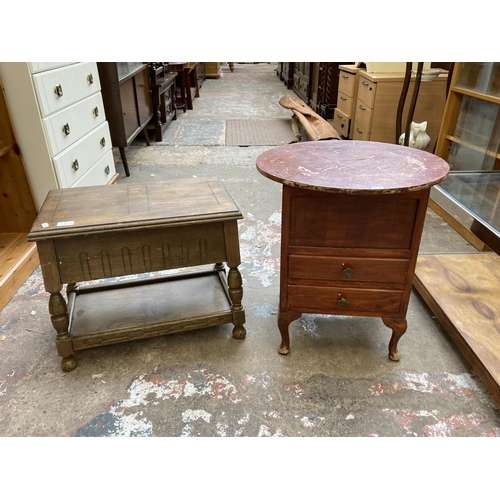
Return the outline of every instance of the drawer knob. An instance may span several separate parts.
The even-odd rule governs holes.
[[[88,73],[87,79],[89,84],[93,84],[94,83],[94,79],[92,73],[90,73],[89,75]]]
[[[340,298],[338,301],[338,306],[342,307],[346,307],[350,304],[349,303],[345,298]]]
[[[61,85],[59,84],[55,86],[54,90],[55,94],[59,97],[62,97],[63,95],[63,90]]]
[[[106,141],[104,137],[102,139],[101,137],[100,144],[103,147],[105,147],[106,143]]]
[[[99,116],[99,110],[97,106],[93,109],[93,114],[96,118],[97,117]]]
[[[70,128],[68,123],[67,123],[63,125],[62,129],[64,133],[66,136],[70,134]]]
[[[74,160],[72,163],[72,167],[75,172],[79,169],[79,167],[78,160]]]
[[[344,269],[343,269],[342,273],[345,278],[351,278],[354,274],[354,270],[348,267]]]
[[[107,166],[106,166],[104,170],[105,174],[105,175],[109,175],[110,171],[110,169],[109,165]]]

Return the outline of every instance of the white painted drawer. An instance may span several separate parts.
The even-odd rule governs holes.
[[[101,93],[99,92],[61,111],[43,119],[48,140],[48,145],[51,156],[55,156],[60,153],[83,137],[90,131],[99,125],[106,121],[104,107]]]
[[[29,62],[30,72],[32,74],[40,72],[58,68],[73,64],[76,62]]]
[[[70,187],[79,187],[97,185],[103,185],[109,183],[116,173],[113,154],[112,149],[100,160],[78,181]]]
[[[105,122],[83,138],[78,141],[59,155],[53,158],[53,161],[60,184],[61,188],[71,186],[87,173],[93,166],[98,161],[112,148],[111,140],[109,131],[108,122]]]
[[[33,81],[40,107],[42,117],[45,117],[99,91],[100,91],[100,81],[96,63],[92,62],[80,63],[48,71],[46,71],[33,75]]]

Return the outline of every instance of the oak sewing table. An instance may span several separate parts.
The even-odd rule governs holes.
[[[71,371],[77,366],[73,351],[109,344],[208,327],[233,322],[233,338],[245,338],[242,279],[238,268],[240,257],[237,220],[242,218],[242,214],[220,181],[215,178],[190,178],[143,184],[124,184],[50,190],[27,239],[36,242],[45,288],[50,294],[49,309],[52,323],[57,333],[56,345],[63,371]],[[145,276],[116,279],[117,277],[140,274]],[[66,300],[61,293],[63,284],[66,284]],[[194,267],[177,272],[159,272]]]
[[[280,355],[290,351],[289,324],[304,313],[336,315],[381,317],[385,325],[393,330],[389,345],[389,358],[396,361],[401,358],[396,346],[407,328],[406,316],[431,185],[444,180],[450,168],[444,160],[430,153],[402,146],[376,142],[332,140],[300,143],[270,149],[257,157],[257,169],[265,177],[283,184],[282,199],[280,294],[278,325],[281,334]]]

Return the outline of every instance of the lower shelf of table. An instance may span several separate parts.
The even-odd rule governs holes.
[[[225,272],[208,271],[186,275],[161,276],[153,279],[89,286],[69,293],[70,332],[74,351],[104,345],[209,327],[232,322],[231,303],[228,296]]]
[[[474,254],[445,254],[419,255],[417,263],[414,283],[415,287],[480,378],[496,400],[500,405],[500,257],[493,253],[476,253]]]

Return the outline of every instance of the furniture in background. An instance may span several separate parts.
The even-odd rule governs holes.
[[[333,125],[342,137],[350,139],[353,137],[355,109],[357,98],[358,84],[357,77],[359,69],[353,64],[349,65],[343,65],[339,66],[338,88],[337,106],[334,110]]]
[[[293,81],[293,86],[292,88],[296,95],[304,101],[308,106],[310,95],[311,90],[310,83],[311,79],[312,63],[308,62],[294,62]]]
[[[349,120],[354,120],[352,139],[391,143],[395,143],[396,127],[396,117],[404,80],[405,72],[389,73],[369,73],[364,70],[359,70],[357,77],[357,90],[354,116]],[[433,151],[437,140],[446,101],[447,72],[445,71],[433,81],[422,81],[420,86],[418,100],[414,115],[414,121],[418,123],[427,121],[427,134],[432,138],[427,150]],[[407,102],[403,110],[402,122],[406,124],[406,119],[411,102]],[[414,78],[411,79],[408,95],[413,95]]]
[[[293,86],[294,62],[278,62],[277,73],[279,77],[283,82],[287,89],[291,89]]]
[[[97,62],[101,81],[103,101],[110,128],[112,144],[119,149],[126,176],[130,176],[129,168],[125,150],[140,132],[144,131],[144,135],[147,145],[150,145],[149,136],[145,129],[153,116],[153,106],[150,93],[149,74],[149,68],[147,64],[136,62]]]
[[[279,349],[280,354],[288,354],[290,347],[289,324],[304,313],[379,317],[393,331],[389,346],[389,359],[399,360],[398,341],[407,329],[406,316],[421,236],[425,218],[430,187],[446,178],[449,168],[444,160],[428,152],[397,145],[360,141],[313,141],[272,148],[257,157],[257,168],[262,175],[283,184],[282,207],[280,294],[278,325],[282,340]]]
[[[196,72],[198,80],[198,89],[201,89],[206,77],[205,63],[203,62],[199,62],[197,63]]]
[[[221,74],[220,62],[206,62],[204,63],[205,67],[205,76],[208,78],[219,78]]]
[[[0,187],[2,196],[0,198],[0,312],[35,269],[39,263],[35,244],[27,241],[27,235],[36,217],[37,210],[16,135],[13,127],[2,84],[0,78]]]
[[[99,346],[220,325],[233,322],[233,337],[242,340],[245,336],[242,279],[239,271],[240,257],[237,220],[242,218],[242,214],[220,181],[215,178],[187,178],[147,184],[116,184],[108,188],[96,187],[51,191],[29,233],[29,241],[36,241],[46,291],[50,293],[49,308],[52,323],[57,333],[56,344],[63,372],[76,368],[75,351]],[[211,265],[208,269],[145,278],[137,277],[124,281],[108,280],[95,285],[79,286],[77,282],[204,265]],[[66,283],[67,302],[60,292]],[[54,221],[73,221],[59,226]]]
[[[176,112],[175,101],[176,91],[175,80],[177,73],[169,72],[168,63],[164,62],[149,62],[150,85],[153,109],[153,116],[147,128],[154,130],[156,141],[162,141],[163,133],[172,120],[176,120]]]
[[[110,134],[101,92],[101,83],[95,62],[0,62],[0,72],[18,141],[37,207],[40,207],[51,189],[113,183],[116,177]]]
[[[198,63],[194,62],[168,62],[170,71],[178,73],[176,80],[177,95],[176,96],[176,105],[177,109],[181,109],[185,112],[193,109],[193,102],[196,97],[199,97],[199,83],[197,73],[197,69]]]
[[[451,169],[448,178],[440,185],[432,188],[429,206],[480,252],[468,253],[444,253],[419,256],[415,278],[415,287],[496,400],[500,405],[500,332],[499,328],[500,308],[500,286],[499,282],[500,270],[500,68],[499,62],[469,62],[455,64],[441,129],[435,153],[449,162]]]

